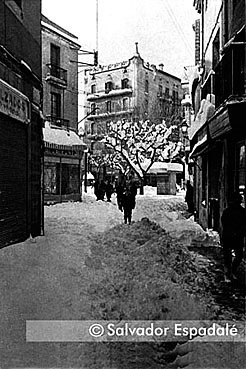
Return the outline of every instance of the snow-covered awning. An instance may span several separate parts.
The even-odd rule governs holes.
[[[190,154],[190,157],[192,157],[196,156],[200,154],[206,149],[207,143],[207,134],[205,134],[204,137],[195,144]]]
[[[200,108],[194,121],[191,126],[191,127],[188,128],[188,135],[190,140],[192,140],[197,132],[201,129],[206,122],[211,118],[214,113],[215,109],[215,107],[208,99],[210,95],[209,94],[207,98],[202,100]]]
[[[178,172],[182,172],[183,170],[183,165],[178,163],[157,162],[156,162],[151,166],[151,167],[148,172],[148,173],[153,174],[159,173]]]
[[[67,149],[71,150],[71,149],[80,151],[84,151],[87,147],[85,143],[80,139],[76,132],[72,131],[73,130],[68,130],[57,127],[51,127],[49,122],[45,122],[45,126],[43,129],[43,136],[45,147],[48,148]]]

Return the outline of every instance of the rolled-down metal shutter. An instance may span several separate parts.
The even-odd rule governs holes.
[[[26,125],[0,113],[0,247],[3,247],[9,244],[22,241],[27,238],[27,154],[27,127]]]

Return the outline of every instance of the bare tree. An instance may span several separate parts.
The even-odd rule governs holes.
[[[144,121],[118,120],[117,122],[113,121],[108,124],[108,131],[103,140],[104,143],[114,152],[119,154],[133,171],[134,171],[141,181],[144,179],[147,173],[155,161],[169,161],[180,151],[180,143],[171,141],[171,135],[175,126],[171,124],[168,128],[164,121],[157,124],[153,123],[148,120]]]

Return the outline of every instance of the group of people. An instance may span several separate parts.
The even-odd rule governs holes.
[[[94,191],[97,201],[100,200],[104,201],[106,195],[107,202],[111,202],[111,197],[114,192],[116,192],[117,198],[117,203],[119,210],[124,213],[124,220],[125,224],[131,224],[132,216],[132,211],[135,207],[136,203],[137,187],[134,181],[125,181],[119,182],[114,186],[109,180],[105,181],[103,180],[99,181],[97,180],[94,184]]]
[[[110,202],[111,202],[111,197],[114,191],[114,188],[112,183],[108,180],[107,181],[101,180],[102,181],[96,180],[94,184],[94,192],[97,201],[100,200],[104,200],[106,194],[107,201]]]

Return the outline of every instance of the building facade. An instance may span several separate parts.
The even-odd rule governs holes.
[[[157,122],[163,120],[167,121],[174,118],[182,115],[181,108],[181,102],[183,95],[180,79],[164,71],[162,63],[158,68],[154,65],[144,62],[139,53],[136,44],[136,53],[130,60],[104,66],[99,66],[85,70],[84,78],[85,100],[85,116],[87,116],[85,123],[85,141],[91,153],[100,153],[103,149],[103,145],[99,142],[107,130],[107,122],[123,119],[141,119],[139,120],[151,119]]]
[[[43,87],[43,111],[45,122],[45,126],[43,130],[44,136],[44,197],[45,203],[59,202],[71,200],[77,201],[81,200],[81,162],[84,145],[77,134],[78,128],[78,54],[80,47],[77,37],[42,15],[42,65]]]
[[[211,1],[195,0],[194,5],[201,17],[201,46],[200,63],[197,69],[197,77],[193,81],[193,102],[196,116],[190,131],[191,151],[190,157],[193,164],[195,196],[195,206],[199,223],[205,228],[211,228],[220,231],[221,227],[220,220],[222,212],[229,202],[233,192],[238,191],[243,195],[245,207],[245,188],[246,180],[245,163],[246,127],[245,123],[246,105],[246,95],[245,38],[246,34],[245,25],[245,0],[215,0]]]
[[[0,247],[25,240],[30,236],[34,237],[43,233],[43,211],[41,191],[42,134],[42,125],[41,102],[42,90],[41,67],[41,0],[30,1],[26,0],[0,0],[0,206]]]

